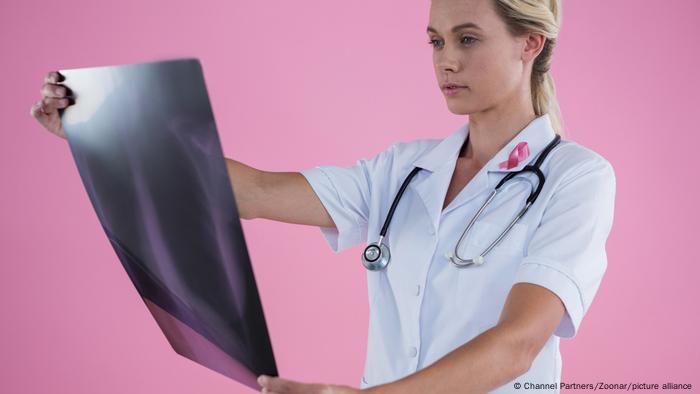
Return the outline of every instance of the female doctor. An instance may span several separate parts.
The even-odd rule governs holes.
[[[514,392],[530,388],[559,393],[561,362],[559,339],[574,337],[597,291],[607,265],[605,245],[613,220],[615,176],[610,163],[595,152],[572,141],[561,140],[559,111],[549,70],[559,28],[561,4],[554,0],[432,0],[427,34],[431,45],[437,82],[452,113],[469,116],[469,121],[440,140],[426,139],[394,144],[368,160],[362,159],[353,167],[321,166],[298,172],[265,172],[228,158],[227,165],[241,218],[260,218],[318,226],[334,252],[368,241],[360,259],[367,270],[370,317],[366,364],[359,388],[378,393],[439,393]],[[51,72],[45,78],[41,98],[30,112],[48,131],[65,138],[57,110],[73,103],[59,73]],[[277,377],[260,377],[262,393],[353,393],[359,390],[347,386],[297,382]]]

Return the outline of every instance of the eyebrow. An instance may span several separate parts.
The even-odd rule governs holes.
[[[467,22],[453,27],[451,30],[453,33],[461,29],[468,28],[474,28],[478,30],[483,30],[476,24],[471,22]],[[429,26],[428,25],[426,32],[432,32],[437,34],[437,32],[433,27]]]

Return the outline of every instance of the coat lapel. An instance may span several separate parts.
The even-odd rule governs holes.
[[[548,113],[534,119],[511,140],[483,167],[446,208],[443,212],[442,207],[455,167],[459,152],[468,135],[469,129],[468,123],[461,126],[438,144],[415,160],[412,165],[423,168],[409,185],[412,190],[419,195],[425,206],[432,223],[437,228],[441,216],[469,202],[480,195],[486,197],[485,192],[494,187],[493,181],[499,179],[508,172],[519,171],[526,165],[531,163],[554,137],[554,133]],[[507,160],[512,150],[522,141],[527,141],[530,154],[516,166],[509,169],[499,168],[499,163]],[[494,177],[499,172],[501,176]]]
[[[419,157],[413,162],[413,166],[423,168],[408,186],[419,196],[423,203],[433,226],[437,228],[446,192],[452,177],[459,152],[466,138],[468,131],[468,124],[464,124],[434,147]]]

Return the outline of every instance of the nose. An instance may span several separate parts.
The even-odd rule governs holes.
[[[438,71],[450,71],[455,72],[459,71],[460,63],[455,50],[451,49],[449,46],[445,45],[440,51],[435,54],[435,66]]]

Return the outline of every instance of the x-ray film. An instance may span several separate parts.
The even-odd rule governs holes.
[[[61,119],[81,179],[106,235],[133,284],[174,350],[181,355],[257,390],[256,377],[261,374],[278,375],[265,319],[211,107],[200,62],[196,59],[176,59],[151,63],[59,70],[66,77],[63,83],[72,90],[76,103],[61,111]]]

